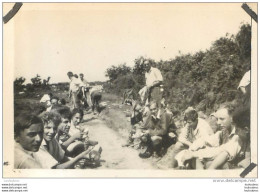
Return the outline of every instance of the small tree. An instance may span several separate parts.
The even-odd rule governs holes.
[[[32,78],[31,79],[31,83],[32,81],[33,86],[38,87],[42,84],[41,82],[41,78],[37,73],[36,77]]]
[[[131,68],[127,66],[126,66],[125,62],[124,64],[122,64],[118,66],[113,66],[107,69],[105,73],[105,76],[109,78],[110,81],[112,81],[116,80],[119,76],[126,75],[130,73],[131,73]]]
[[[45,87],[49,85],[49,81],[51,77],[46,78],[48,79],[43,79],[43,83],[42,81],[43,86],[45,86]]]
[[[23,90],[24,86],[25,85],[23,85],[26,79],[23,77],[18,77],[20,78],[16,78],[14,82],[14,89],[15,91],[19,91]]]

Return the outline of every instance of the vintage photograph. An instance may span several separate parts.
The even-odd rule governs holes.
[[[241,175],[244,170],[257,164],[257,3],[3,3],[3,177],[159,177],[209,178],[220,177],[257,177],[256,168]]]

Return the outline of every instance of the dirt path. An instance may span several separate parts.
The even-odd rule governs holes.
[[[156,168],[152,161],[145,159],[141,159],[138,155],[138,151],[132,148],[122,147],[122,145],[125,141],[118,133],[107,126],[101,119],[90,114],[84,116],[84,119],[82,125],[88,127],[89,131],[89,135],[92,140],[98,141],[103,150],[102,154],[101,159],[102,160],[101,165],[98,169],[152,169]]]

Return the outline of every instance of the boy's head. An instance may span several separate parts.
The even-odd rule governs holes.
[[[73,77],[78,78],[78,75],[76,74],[73,75],[75,76]]]
[[[57,132],[57,129],[61,121],[60,115],[57,113],[52,111],[50,112],[45,112],[45,113],[41,115],[41,117],[44,123],[44,130],[43,137],[46,142],[51,141],[55,136]]]
[[[78,108],[76,108],[72,110],[72,119],[71,117],[72,121],[72,122],[74,125],[75,126],[79,124],[83,118],[84,113],[82,112],[84,111]]]
[[[62,105],[66,105],[66,101],[63,97],[62,99],[59,99],[58,104]]]
[[[190,125],[188,126],[192,128],[194,129],[197,127],[198,121],[198,114],[196,110],[192,107],[189,107],[185,110],[184,115],[184,122]]]
[[[59,107],[54,107],[52,111],[56,112],[57,113],[61,116],[61,122],[58,127],[58,130],[68,133],[70,128],[71,116],[70,108],[65,106],[57,106]]]
[[[51,101],[51,104],[54,105],[58,104],[58,102],[59,98],[55,96],[53,96],[50,101]]]
[[[15,138],[16,142],[20,144],[24,149],[29,151],[36,152],[38,151],[42,141],[43,137],[43,124],[42,119],[34,115],[24,114],[19,116],[15,119],[14,128]]]
[[[244,108],[239,108],[235,110],[232,117],[233,123],[236,129],[236,134],[243,140],[248,140],[250,131],[250,108],[248,107],[242,107]]]
[[[81,80],[82,79],[84,78],[84,74],[82,73],[79,74]]]
[[[151,69],[151,64],[150,66],[149,62],[145,62],[145,66],[144,69],[146,73],[149,73]]]
[[[220,130],[225,130],[229,132],[230,134],[232,130],[232,114],[234,111],[234,107],[231,105],[225,105],[223,106],[219,109],[216,111],[215,116],[217,119],[217,124]]]
[[[150,109],[152,115],[156,117],[159,109],[158,106],[159,105],[155,102],[151,102]]]
[[[73,74],[70,70],[67,74],[67,75],[70,80],[73,76]]]

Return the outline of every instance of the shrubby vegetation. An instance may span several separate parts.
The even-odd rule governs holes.
[[[37,74],[35,77],[31,78],[31,83],[24,84],[26,79],[23,77],[16,78],[14,82],[14,95],[16,98],[21,96],[24,97],[24,96],[29,97],[36,97],[39,95],[40,95],[45,92],[45,93],[50,91],[51,89],[49,82],[49,81],[51,77],[49,77],[46,79],[41,79],[40,75]]]
[[[135,64],[133,68],[129,67],[124,64],[117,66],[113,66],[106,70],[106,75],[110,80],[104,85],[107,91],[121,96],[124,89],[133,88],[135,93],[136,93],[145,85],[144,70],[147,65],[153,65],[160,69],[164,78],[165,99],[169,104],[170,109],[174,112],[178,112],[182,111],[189,106],[193,106],[202,111],[209,113],[220,104],[226,102],[232,102],[237,101],[240,97],[237,87],[242,77],[246,71],[250,69],[251,43],[251,26],[248,24],[242,24],[238,33],[235,35],[226,34],[226,36],[220,38],[213,42],[210,48],[205,51],[200,51],[194,54],[181,54],[170,60],[156,62],[151,59],[142,57],[135,59]]]

